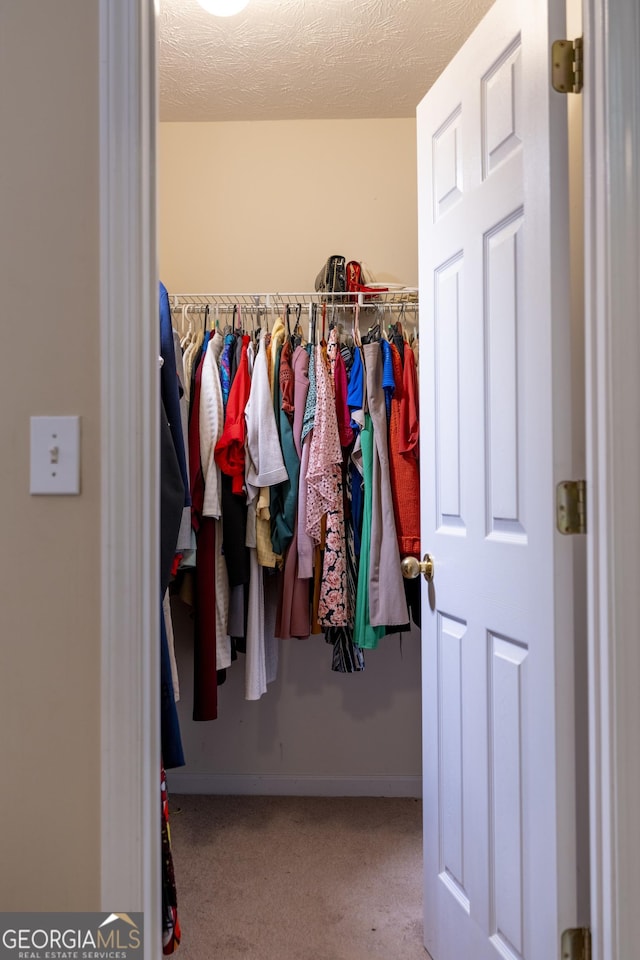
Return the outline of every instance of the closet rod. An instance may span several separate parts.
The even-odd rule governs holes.
[[[288,303],[290,307],[294,307],[298,304],[294,301],[286,301],[282,303],[272,302],[269,306],[265,304],[227,303],[218,303],[211,301],[196,303],[182,301],[171,304],[172,310],[180,310],[184,307],[188,308],[189,313],[201,313],[206,311],[207,307],[212,308],[224,314],[231,314],[239,305],[249,313],[266,313],[270,310],[284,306]],[[419,306],[418,301],[402,302],[389,301],[385,303],[365,303],[361,310],[386,310],[403,311],[408,310],[417,311]],[[351,303],[329,303],[327,307],[328,312],[335,310],[353,310],[357,304]]]
[[[313,292],[253,293],[180,294],[171,296],[172,306],[177,309],[183,306],[192,306],[221,305],[271,308],[289,304],[324,304],[328,307],[353,307],[356,303],[361,307],[371,307],[396,304],[407,306],[417,305],[417,289],[412,288],[355,293],[351,292],[339,293]]]

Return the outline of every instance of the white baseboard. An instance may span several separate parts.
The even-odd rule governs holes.
[[[422,794],[422,781],[420,776],[347,776],[341,777],[306,775],[231,775],[183,772],[179,770],[167,771],[169,794],[301,796],[330,797],[378,797],[419,798]]]

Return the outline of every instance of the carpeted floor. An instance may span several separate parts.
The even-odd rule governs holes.
[[[422,945],[422,870],[421,803],[416,799],[187,796],[170,797],[170,819],[183,939],[177,956],[185,960],[426,960],[427,955]]]

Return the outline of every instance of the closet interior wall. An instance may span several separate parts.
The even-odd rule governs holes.
[[[418,286],[416,136],[414,119],[374,120],[272,121],[208,123],[160,123],[158,135],[159,193],[158,204],[160,276],[170,292],[312,291],[315,277],[330,254],[344,254],[349,259],[364,260],[378,280]]]
[[[172,295],[187,292],[310,290],[322,263],[334,252],[365,261],[379,281],[417,286],[417,223],[415,121],[410,119],[345,121],[284,121],[241,123],[161,123],[159,133],[159,246],[161,278]],[[243,659],[233,664],[219,693],[217,721],[192,722],[192,625],[183,607],[174,605],[176,651],[181,680],[180,721],[187,766],[169,773],[170,789],[175,792],[342,795],[419,795],[421,774],[420,716],[421,712],[420,633],[414,628],[402,636],[389,636],[367,655],[364,673],[341,675],[331,672],[331,649],[322,636],[281,642],[279,676],[259,702],[244,701]]]

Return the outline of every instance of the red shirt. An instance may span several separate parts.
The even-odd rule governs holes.
[[[214,454],[215,460],[222,472],[232,477],[232,493],[240,495],[245,492],[245,445],[246,431],[245,410],[251,388],[251,378],[249,373],[247,352],[250,338],[247,334],[242,339],[242,349],[238,368],[232,384],[228,399],[223,432],[215,448]]]
[[[404,372],[398,348],[392,344],[391,351],[396,389],[392,398],[389,428],[389,467],[396,528],[400,556],[420,556],[420,532],[419,469],[417,457],[418,436],[417,397],[415,390],[415,363],[412,351],[405,353],[405,367]]]

